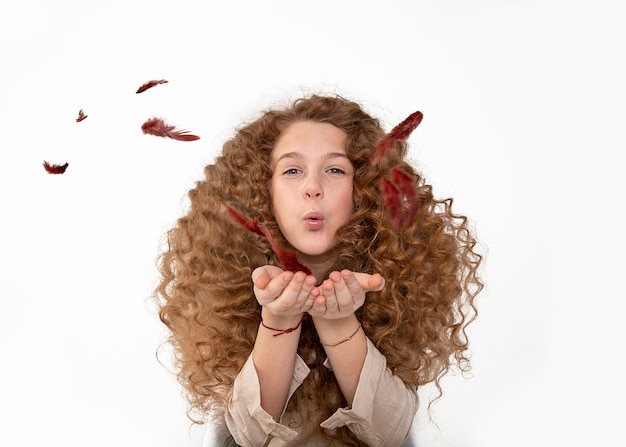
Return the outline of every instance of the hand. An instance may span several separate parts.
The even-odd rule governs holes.
[[[278,317],[301,315],[312,307],[315,298],[319,295],[319,291],[315,286],[316,280],[313,275],[307,275],[303,272],[292,273],[271,265],[265,265],[255,269],[252,274],[253,288],[256,299],[265,310]]]
[[[320,317],[326,319],[340,319],[352,315],[356,310],[362,306],[365,300],[365,294],[370,291],[380,291],[384,286],[385,282],[380,274],[376,274],[372,275],[364,273],[352,272],[348,270],[344,270],[340,272],[332,272],[327,280],[325,280],[319,288],[320,294],[314,300],[312,308],[308,312],[313,317]]]

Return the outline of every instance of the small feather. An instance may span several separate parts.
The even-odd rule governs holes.
[[[144,134],[148,134],[156,136],[169,138],[181,141],[192,141],[197,140],[201,137],[188,133],[190,132],[186,130],[176,130],[175,126],[167,124],[163,119],[155,117],[149,119],[142,124],[142,130]]]
[[[83,109],[80,109],[77,117],[76,120],[77,123],[82,121],[88,117],[89,116],[84,113]]]
[[[146,82],[140,86],[136,92],[138,94],[143,92],[157,85],[161,84],[168,83],[168,81],[163,79],[159,80],[151,80]]]
[[[43,165],[46,171],[50,174],[63,174],[66,170],[69,165],[69,163],[59,164],[51,164],[44,160]]]

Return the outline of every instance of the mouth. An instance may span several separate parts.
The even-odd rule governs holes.
[[[324,216],[320,213],[316,212],[312,212],[305,215],[304,220],[305,225],[310,229],[314,230],[318,229],[322,227],[324,223]]]

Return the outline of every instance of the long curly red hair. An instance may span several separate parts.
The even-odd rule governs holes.
[[[231,206],[264,223],[285,247],[291,248],[280,232],[273,216],[269,185],[271,176],[270,154],[281,133],[293,122],[307,120],[332,124],[347,133],[346,151],[354,167],[354,215],[338,233],[337,260],[331,270],[347,269],[358,272],[379,273],[387,280],[381,292],[371,292],[357,314],[365,333],[386,358],[391,372],[412,388],[433,382],[439,387],[439,380],[455,365],[465,371],[469,368],[467,326],[477,315],[474,301],[483,286],[477,272],[482,258],[475,248],[476,240],[465,216],[452,212],[452,199],[434,199],[432,189],[406,160],[407,145],[401,141],[375,166],[371,165],[375,146],[385,134],[380,122],[365,112],[359,104],[339,96],[311,96],[298,99],[283,108],[266,110],[259,118],[240,127],[233,138],[225,143],[221,154],[204,169],[204,176],[189,193],[190,208],[167,233],[167,245],[159,257],[160,282],[155,292],[160,318],[170,331],[167,343],[173,348],[177,376],[189,403],[188,416],[196,423],[212,417],[221,420],[227,396],[239,371],[252,351],[260,320],[260,309],[252,290],[251,274],[254,268],[266,264],[280,265],[267,240],[245,230],[229,217],[226,206]],[[311,321],[304,320],[298,352],[311,369],[311,373],[289,402],[287,410],[302,414],[303,433],[320,430],[319,424],[346,403],[331,372],[324,367],[325,355]],[[411,224],[398,232],[390,223],[381,198],[380,183],[394,165],[416,177],[420,209]],[[346,428],[332,434],[350,445],[361,445]]]

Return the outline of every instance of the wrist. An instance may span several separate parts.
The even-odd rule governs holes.
[[[338,340],[342,340],[355,335],[355,329],[360,328],[360,323],[356,316],[353,314],[348,317],[340,319],[326,319],[319,317],[315,317],[312,319],[322,345],[329,346],[335,344]]]
[[[261,321],[263,326],[267,328],[272,328],[278,330],[287,330],[293,328],[297,328],[301,322],[304,316],[304,313],[300,313],[295,315],[277,315],[268,310],[266,307],[263,307],[261,313]]]
[[[312,315],[312,320],[316,328],[323,329],[339,329],[343,327],[353,326],[354,324],[359,322],[359,321],[354,313],[342,318],[332,319],[321,317],[313,317]]]

